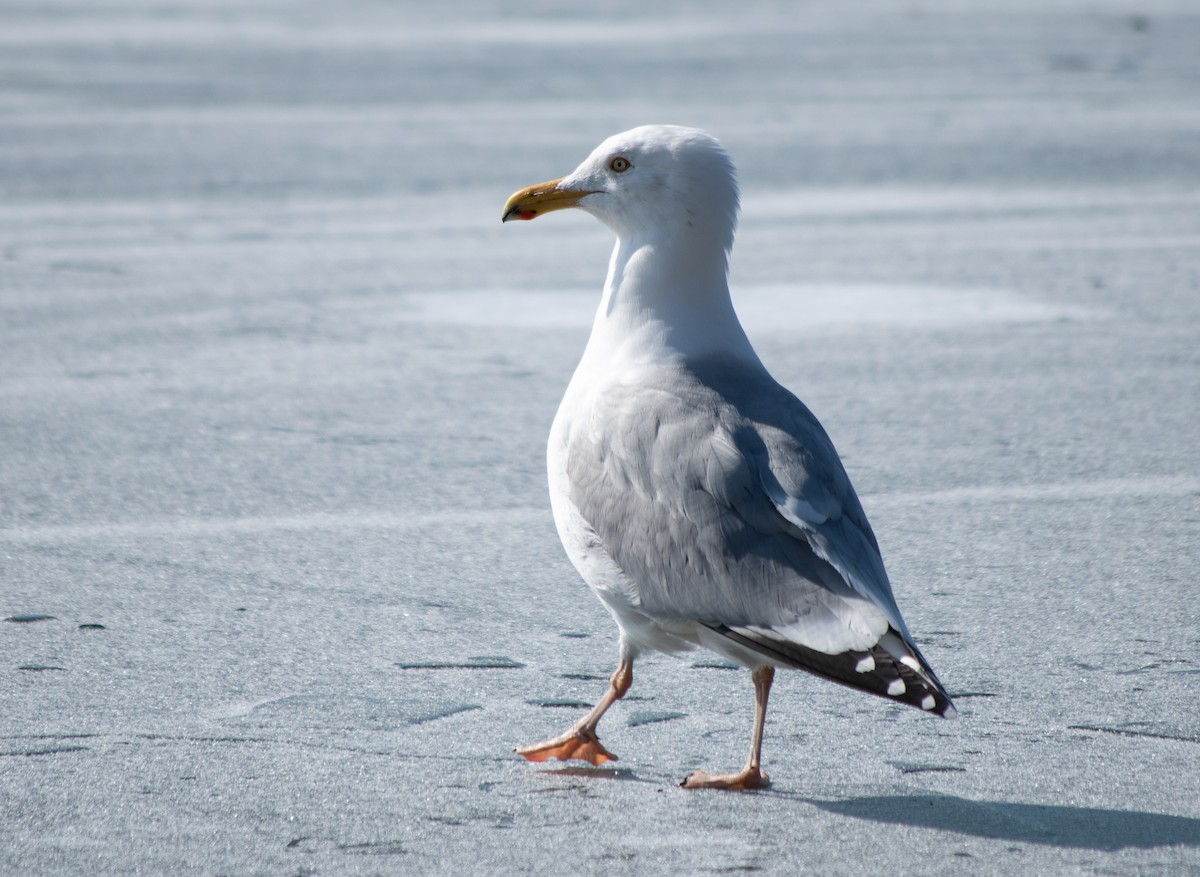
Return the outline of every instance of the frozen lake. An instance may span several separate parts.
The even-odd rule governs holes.
[[[621,874],[1200,874],[1200,10],[1191,2],[617,4],[566,12],[554,4],[100,0],[90,3],[0,1],[0,619],[0,873],[18,875]],[[748,677],[703,654],[640,661],[635,686],[600,728],[620,762],[608,769],[527,765],[511,749],[559,733],[601,695],[616,658],[616,629],[561,553],[545,496],[544,437],[586,336],[612,243],[607,230],[581,213],[502,227],[500,209],[512,190],[568,172],[605,136],[647,121],[704,126],[724,141],[739,166],[744,208],[732,268],[735,303],[766,364],[818,414],[840,449],[877,532],[903,613],[962,713],[949,723],[795,673],[777,677],[763,757],[774,785],[760,794],[685,793],[676,785],[689,771],[741,766],[754,702]]]

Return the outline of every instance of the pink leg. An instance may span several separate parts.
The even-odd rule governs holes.
[[[755,687],[756,705],[751,747],[748,760],[744,768],[736,774],[712,775],[699,771],[692,773],[681,783],[682,787],[692,789],[706,788],[721,789],[752,789],[766,787],[769,783],[769,777],[761,769],[761,752],[766,711],[769,693],[774,677],[774,667],[762,666],[753,671],[752,678]]]
[[[626,694],[633,682],[632,660],[623,658],[611,678],[609,690],[589,713],[564,734],[550,740],[528,746],[517,748],[516,752],[532,762],[543,762],[551,758],[562,760],[579,759],[587,761],[596,766],[617,758],[599,742],[596,731],[599,721],[611,705]]]

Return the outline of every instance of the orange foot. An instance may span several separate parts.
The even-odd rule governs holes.
[[[572,729],[559,737],[540,743],[518,748],[514,750],[529,761],[543,762],[553,757],[564,761],[574,759],[584,760],[595,766],[599,766],[610,760],[617,761],[617,756],[609,752],[599,741],[593,732]]]
[[[697,771],[691,774],[680,784],[682,788],[697,789],[745,790],[763,788],[769,785],[769,778],[767,774],[759,769],[752,769],[748,768],[736,774],[718,775],[711,775],[701,771]]]

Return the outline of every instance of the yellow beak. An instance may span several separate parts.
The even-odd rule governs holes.
[[[524,220],[531,220],[544,213],[576,206],[583,197],[596,193],[592,191],[562,190],[558,188],[561,178],[530,186],[515,193],[507,200],[501,222],[517,219]]]

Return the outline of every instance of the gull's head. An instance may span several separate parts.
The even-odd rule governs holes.
[[[623,239],[678,237],[701,240],[730,249],[738,207],[738,191],[732,161],[717,139],[696,128],[654,125],[636,128],[607,138],[569,176],[528,187],[512,195],[504,207],[503,221],[532,218],[556,210],[575,206],[597,217]]]

